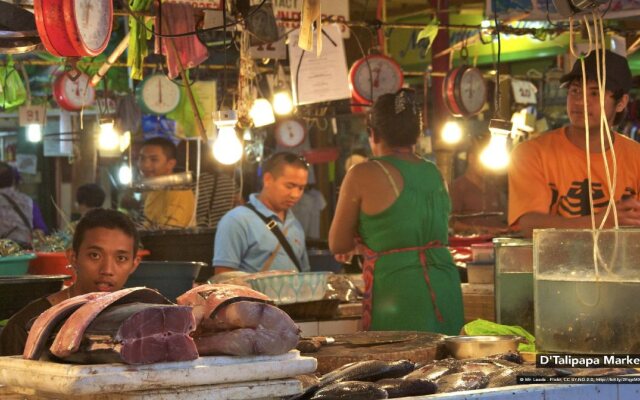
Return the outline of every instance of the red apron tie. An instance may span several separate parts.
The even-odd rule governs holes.
[[[358,247],[363,257],[363,280],[365,284],[365,292],[363,298],[363,310],[362,321],[363,329],[366,330],[370,329],[372,314],[372,293],[373,289],[375,265],[379,257],[390,254],[413,251],[418,251],[424,277],[427,284],[434,308],[434,312],[438,320],[443,323],[444,319],[436,303],[436,295],[432,287],[428,273],[427,261],[426,257],[425,250],[444,247],[440,241],[436,240],[430,242],[424,245],[404,248],[394,249],[378,252],[373,251],[358,239]]]

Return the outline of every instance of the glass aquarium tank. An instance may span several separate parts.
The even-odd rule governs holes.
[[[547,352],[602,354],[640,354],[640,304],[637,297],[640,292],[640,229],[597,230],[583,230],[547,229],[533,232],[535,321],[536,344],[538,351]]]
[[[533,334],[534,330],[533,264],[533,245],[531,240],[508,238],[497,238],[493,240],[495,251],[495,294],[496,320],[499,324],[520,326]]]

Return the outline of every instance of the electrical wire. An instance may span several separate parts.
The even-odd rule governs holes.
[[[496,0],[492,0],[494,12],[494,17],[495,31],[497,38],[498,49],[497,50],[497,62],[496,73],[495,96],[495,107],[494,114],[498,117],[500,117],[500,92],[499,88],[500,82],[501,51],[501,43],[500,30],[499,26],[498,19]]]
[[[161,38],[175,38],[187,36],[196,35],[199,33],[215,31],[228,28],[241,23],[249,17],[256,13],[266,2],[268,0],[262,0],[260,4],[254,9],[248,13],[246,17],[234,20],[226,24],[226,10],[223,5],[223,23],[222,25],[209,28],[197,29],[193,31],[176,34],[162,34],[146,27],[137,14],[138,13],[133,12],[128,4],[124,7],[129,16],[135,19],[148,31]]]

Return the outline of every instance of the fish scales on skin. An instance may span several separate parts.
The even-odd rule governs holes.
[[[147,364],[161,362],[190,361],[199,357],[194,341],[189,335],[195,328],[195,323],[190,307],[173,305],[164,305],[137,303],[133,303],[111,307],[98,315],[85,331],[84,337],[78,351],[65,358],[66,361],[82,363],[108,363]]]
[[[392,379],[385,379],[375,382],[379,387],[385,390],[388,394],[388,398],[396,398],[412,396],[428,395],[436,393],[437,389],[437,385],[433,381],[426,379],[403,379],[396,378]]]
[[[308,388],[303,393],[289,397],[289,400],[309,399],[318,391],[334,383],[350,381],[369,381],[373,382],[387,378],[398,378],[404,376],[415,368],[415,364],[407,360],[403,360],[392,362],[377,360],[367,360],[350,363],[343,366],[320,377],[319,383]]]
[[[505,352],[507,353],[503,353],[492,355],[485,358],[503,360],[511,362],[518,364],[523,364],[524,360],[521,355],[519,351],[514,352],[510,351]]]
[[[517,368],[521,366],[519,364],[508,361],[501,359],[482,358],[480,359],[474,359],[464,360],[460,363],[462,364],[458,372],[469,372],[478,371],[487,374],[498,371],[505,368]]]
[[[345,381],[333,383],[317,391],[311,400],[366,400],[387,399],[388,395],[387,392],[376,384],[371,382],[353,381]]]
[[[517,378],[518,374],[515,369],[508,368],[504,368],[491,373],[487,376],[489,381],[486,387],[491,388],[501,387],[515,385],[517,384]]]
[[[104,292],[93,292],[86,294],[73,297],[55,305],[48,309],[38,316],[29,331],[23,354],[23,358],[31,360],[36,360],[40,358],[46,346],[46,343],[57,324],[86,303],[107,294]]]
[[[460,371],[462,365],[461,361],[451,358],[436,361],[426,364],[405,376],[404,379],[426,379],[435,381],[441,377],[450,374],[455,373]]]
[[[374,382],[381,379],[390,378],[398,378],[406,375],[414,369],[415,365],[412,361],[402,360],[392,362],[376,360],[369,360],[365,361],[361,361],[349,364],[322,376],[319,382],[324,385],[335,382],[348,381],[370,381]]]
[[[85,304],[79,308],[64,322],[53,343],[50,349],[51,353],[57,357],[64,358],[78,350],[85,330],[88,326],[96,317],[100,313],[108,307],[114,305],[138,302],[153,304],[173,304],[156,290],[149,289],[144,287],[136,287],[109,293]]]
[[[461,372],[443,376],[435,382],[438,388],[437,393],[445,393],[469,390],[473,390],[485,388],[489,382],[487,375],[481,372]]]

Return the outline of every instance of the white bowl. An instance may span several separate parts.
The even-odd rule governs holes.
[[[288,304],[314,301],[323,299],[326,291],[327,279],[331,272],[306,272],[288,275],[275,275],[252,279],[249,282],[253,289],[261,292],[268,296],[277,304]]]

